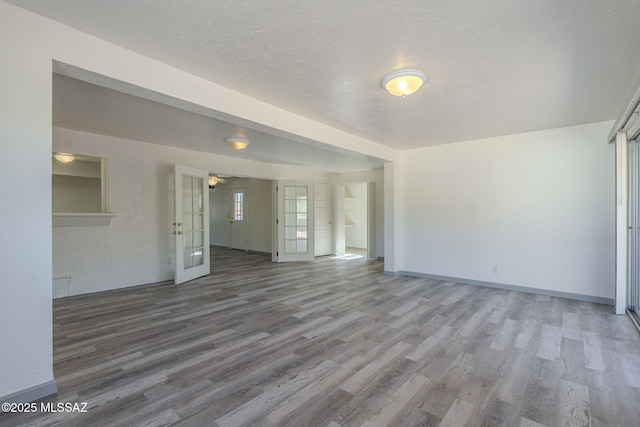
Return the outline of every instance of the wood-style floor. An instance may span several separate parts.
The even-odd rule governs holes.
[[[88,403],[88,413],[0,414],[0,425],[127,426],[158,425],[203,426],[487,426],[640,426],[640,337],[627,317],[612,315],[612,307],[551,297],[416,278],[383,276],[381,262],[322,258],[313,263],[273,264],[267,256],[217,249],[212,252],[212,275],[183,285],[162,284],[63,299],[54,301],[54,370],[60,393],[49,401]]]

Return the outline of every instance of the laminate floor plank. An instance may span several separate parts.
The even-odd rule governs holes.
[[[629,318],[615,315],[611,306],[422,278],[384,276],[382,262],[361,259],[349,261],[324,257],[310,263],[271,263],[269,256],[212,247],[210,275],[178,286],[166,282],[53,300],[54,371],[59,393],[37,403],[86,402],[88,413],[44,412],[0,415],[0,426],[121,426],[125,425],[190,426],[415,426],[637,426],[640,414],[640,339]]]
[[[519,332],[514,345],[517,348],[525,350],[529,349],[529,344],[533,336],[538,323],[535,319],[527,318],[520,327]]]

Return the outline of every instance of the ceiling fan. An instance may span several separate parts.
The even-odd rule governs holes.
[[[213,188],[218,184],[227,182],[227,178],[230,178],[230,176],[223,175],[217,174],[210,174],[208,178],[208,182],[209,188]]]

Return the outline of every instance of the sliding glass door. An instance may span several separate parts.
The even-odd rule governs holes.
[[[628,141],[628,190],[629,194],[628,203],[628,274],[627,282],[628,286],[627,299],[627,307],[630,314],[639,325],[640,323],[640,149],[638,141]]]

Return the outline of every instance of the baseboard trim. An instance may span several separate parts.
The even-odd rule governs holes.
[[[245,252],[254,254],[267,255],[271,255],[271,252],[265,251],[260,251],[258,250],[248,249],[232,248],[227,246],[215,245],[210,245],[210,248],[216,248],[233,250]]]
[[[510,290],[547,296],[557,297],[575,300],[614,306],[614,298],[609,298],[563,292],[522,286],[506,284],[484,281],[429,274],[401,270],[397,272],[384,272],[385,275],[394,276],[404,276],[415,277],[466,284],[506,290]]]
[[[7,395],[0,397],[0,402],[17,403],[27,403],[32,402],[57,393],[57,382],[54,380],[53,380]]]
[[[266,255],[270,256],[273,254],[270,252],[261,251],[255,250],[247,250],[248,253],[262,255]]]

